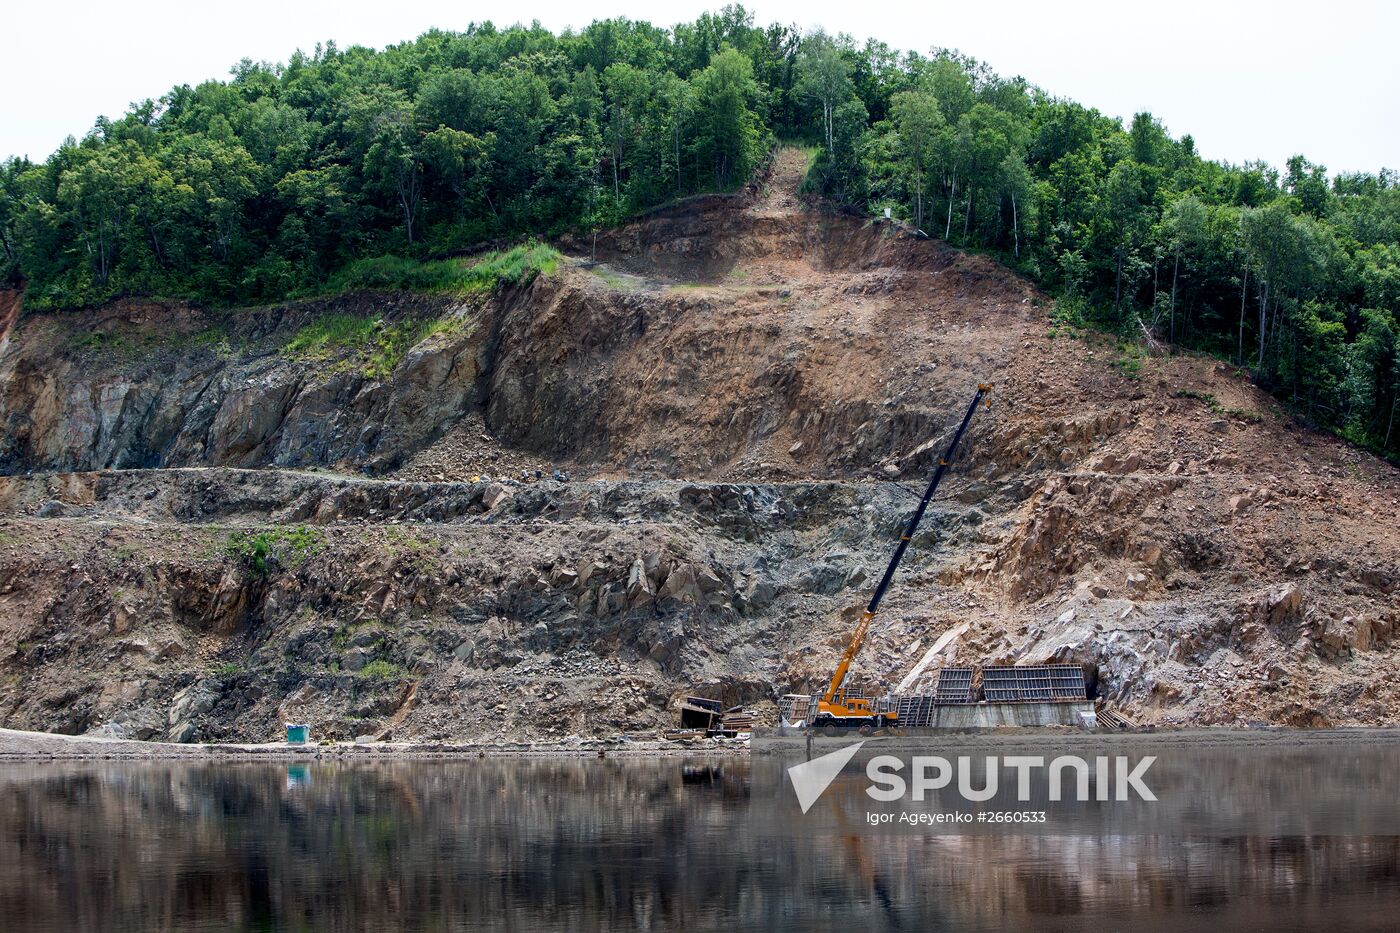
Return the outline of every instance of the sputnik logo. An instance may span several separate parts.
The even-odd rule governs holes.
[[[907,797],[917,802],[925,800],[927,792],[956,787],[957,792],[965,801],[982,802],[996,798],[1000,786],[999,771],[1004,768],[1016,771],[1014,790],[1017,802],[1030,801],[1033,773],[1044,773],[1049,801],[1065,800],[1066,781],[1073,781],[1073,798],[1082,801],[1129,801],[1134,794],[1141,801],[1158,800],[1143,778],[1157,756],[1143,756],[1133,767],[1129,756],[1097,756],[1092,763],[1077,756],[1058,756],[1046,764],[1045,756],[987,756],[980,788],[976,786],[972,756],[960,756],[953,760],[935,756],[915,756],[907,762],[893,755],[877,755],[866,764],[866,777],[878,787],[866,787],[866,794],[874,801],[891,802]],[[807,813],[865,742],[859,742],[786,769],[803,813]],[[1010,784],[1004,792],[1012,793]]]
[[[807,813],[810,808],[821,796],[825,790],[865,743],[858,742],[832,752],[791,767],[787,771],[803,813]]]

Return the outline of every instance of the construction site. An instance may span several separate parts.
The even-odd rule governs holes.
[[[1393,725],[1400,700],[1394,641],[1400,621],[1400,470],[1296,421],[1230,363],[1192,355],[1151,355],[1104,335],[1057,326],[1048,297],[991,259],[918,237],[896,223],[835,213],[798,197],[806,157],[784,148],[767,176],[737,194],[687,199],[591,237],[559,240],[560,267],[527,283],[464,299],[376,291],[237,311],[132,299],[65,314],[21,314],[17,294],[0,299],[0,723],[22,729],[177,742],[268,741],[294,721],[321,738],[561,745],[583,738],[636,741],[676,729],[681,705],[699,733],[799,724],[821,728]],[[287,349],[309,323],[331,313],[424,334],[386,374],[367,371],[350,347],[309,360]]]
[[[898,539],[892,555],[838,663],[827,690],[819,696],[791,693],[778,698],[779,729],[821,729],[833,734],[852,728],[865,735],[892,728],[973,729],[1062,726],[1126,728],[1132,723],[1110,710],[1096,710],[1089,696],[1082,667],[1072,664],[989,667],[985,669],[941,665],[941,653],[965,628],[947,631],[932,645],[894,690],[879,695],[849,685],[847,680],[885,596],[939,486],[956,457],[969,425],[981,404],[990,407],[991,384],[980,384],[946,449],[939,454],[930,481]],[[682,737],[687,727],[728,738],[752,730],[752,714],[738,707],[723,713],[718,702],[686,696],[680,702]],[[909,693],[937,663],[934,691]]]

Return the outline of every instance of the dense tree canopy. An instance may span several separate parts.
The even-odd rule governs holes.
[[[940,49],[926,55],[785,26],[758,27],[740,6],[667,29],[618,18],[557,36],[539,27],[476,25],[461,33],[435,31],[383,51],[327,45],[278,65],[241,61],[227,81],[177,87],[63,145],[43,164],[14,159],[0,167],[0,278],[24,283],[29,308],[89,304],[123,294],[160,294],[227,303],[267,301],[323,288],[338,270],[367,255],[439,255],[497,238],[595,228],[676,196],[742,185],[777,138],[800,139],[819,150],[807,186],[855,211],[891,209],[920,229],[956,245],[992,251],[1061,296],[1059,314],[1219,355],[1249,369],[1304,416],[1379,450],[1400,452],[1400,180],[1394,172],[1335,175],[1297,155],[1280,171],[1261,163],[1225,164],[1200,159],[1190,136],[1174,138],[1148,113],[1124,123]]]

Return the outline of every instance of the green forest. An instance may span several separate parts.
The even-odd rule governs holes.
[[[946,49],[923,54],[782,25],[760,26],[739,6],[668,28],[616,18],[557,35],[540,27],[475,25],[462,32],[433,31],[382,51],[326,44],[281,64],[239,62],[228,80],[178,86],[65,143],[42,164],[15,158],[0,166],[0,278],[24,287],[27,309],[86,306],[124,295],[154,295],[227,305],[264,303],[369,282],[415,281],[414,264],[480,247],[608,226],[648,207],[699,192],[730,190],[747,182],[779,139],[819,149],[805,185],[834,208],[870,214],[887,208],[932,238],[993,254],[1055,294],[1058,320],[1215,355],[1247,370],[1302,418],[1392,457],[1400,452],[1400,179],[1394,171],[1333,175],[1299,154],[1282,167],[1205,161],[1189,135],[1174,136],[1147,112],[1123,122]]]

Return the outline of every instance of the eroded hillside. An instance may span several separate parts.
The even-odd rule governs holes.
[[[1155,723],[1394,723],[1400,691],[1391,636],[1400,637],[1400,477],[1391,466],[1295,424],[1231,367],[1201,358],[1140,358],[1102,338],[1056,332],[1034,290],[987,258],[961,254],[888,225],[804,208],[795,197],[801,156],[785,151],[763,190],[682,202],[590,240],[563,243],[571,261],[528,285],[469,300],[372,294],[229,313],[142,302],[20,319],[0,353],[0,723],[14,727],[186,739],[271,738],[285,719],[308,719],[320,734],[499,740],[644,731],[664,723],[674,694],[703,685],[730,701],[759,702],[826,676],[931,460],[979,381],[996,386],[861,658],[860,677],[897,681],[944,630],[968,622],[944,661],[1073,659],[1088,666],[1102,695],[1137,719]],[[297,336],[331,314],[365,322],[368,344],[299,352]]]

